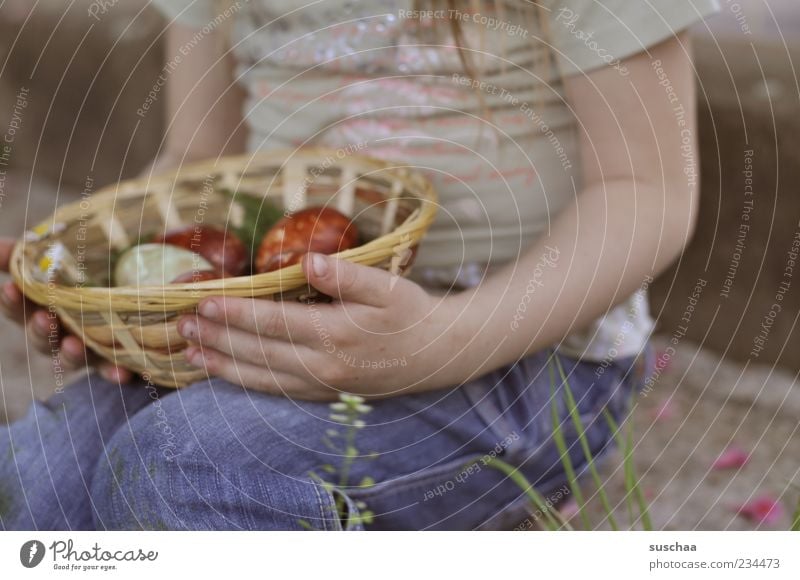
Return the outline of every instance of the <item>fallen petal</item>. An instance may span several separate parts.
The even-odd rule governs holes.
[[[655,408],[650,411],[650,416],[653,421],[671,420],[675,415],[675,407],[671,400],[672,399],[666,399]]]
[[[767,495],[763,495],[744,504],[739,505],[736,509],[737,513],[747,519],[762,524],[773,524],[780,520],[783,515],[783,507],[779,500]]]
[[[579,511],[578,503],[573,499],[569,499],[557,508],[563,519],[568,521],[577,515]]]
[[[731,445],[726,448],[712,464],[712,469],[717,470],[737,469],[742,467],[748,463],[750,456],[744,449],[737,445]]]
[[[671,364],[672,355],[667,352],[667,351],[663,350],[656,353],[655,369],[662,372],[668,372],[669,368]]]

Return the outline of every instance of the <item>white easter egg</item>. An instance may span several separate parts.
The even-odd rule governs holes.
[[[188,272],[214,269],[210,263],[197,253],[173,245],[152,243],[137,245],[125,251],[119,258],[115,267],[114,278],[115,286],[158,286],[170,284],[176,277]]]

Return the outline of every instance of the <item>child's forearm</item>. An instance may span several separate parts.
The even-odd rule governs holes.
[[[198,30],[173,22],[166,31],[165,56],[170,66],[166,79],[164,111],[166,133],[153,161],[142,172],[142,176],[164,172],[195,161],[245,152],[248,130],[243,118],[243,108],[246,96],[234,77],[235,64],[231,55],[224,55],[224,41],[218,30],[212,31],[189,52],[184,48],[193,42]]]
[[[679,188],[664,192],[662,187],[622,180],[587,188],[576,201],[556,218],[549,236],[543,237],[516,263],[500,271],[475,290],[457,298],[462,304],[462,322],[456,331],[468,346],[457,356],[476,376],[517,360],[525,355],[557,343],[569,333],[580,329],[632,294],[647,276],[655,276],[674,260],[690,237],[693,227],[696,201]]]

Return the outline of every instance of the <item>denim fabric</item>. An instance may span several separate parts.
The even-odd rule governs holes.
[[[95,528],[90,487],[99,460],[108,454],[108,443],[123,424],[152,401],[143,385],[121,387],[91,375],[44,402],[35,401],[24,417],[11,425],[0,425],[0,529],[90,530]]]
[[[6,529],[299,529],[342,530],[330,489],[309,475],[313,471],[325,478],[325,465],[342,466],[343,456],[325,445],[326,431],[343,428],[330,420],[328,404],[299,401],[252,392],[216,379],[173,392],[139,384],[120,387],[90,376],[44,403],[35,403],[24,418],[0,431],[0,526]],[[506,529],[521,519],[529,508],[521,489],[483,460],[494,455],[515,466],[544,494],[563,485],[565,478],[552,436],[551,395],[554,391],[559,417],[578,472],[586,465],[566,409],[563,386],[552,380],[544,351],[457,388],[375,401],[354,441],[359,453],[340,492],[352,514],[363,504],[376,515],[368,529]],[[624,417],[631,394],[642,382],[648,366],[639,359],[623,359],[604,367],[560,356],[595,456],[601,456],[611,447],[612,436],[601,411],[607,407],[619,422]],[[356,487],[366,475],[378,482],[368,487]]]

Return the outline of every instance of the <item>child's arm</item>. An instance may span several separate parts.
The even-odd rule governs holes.
[[[162,78],[166,79],[165,90],[166,94],[165,113],[166,137],[159,150],[151,170],[156,171],[176,167],[184,163],[226,155],[245,152],[247,133],[242,114],[245,92],[234,79],[234,60],[217,29],[197,40],[198,30],[174,23],[167,30]]]
[[[534,245],[525,258],[481,287],[474,295],[476,311],[490,311],[506,324],[486,326],[490,341],[505,339],[503,347],[487,359],[481,369],[490,369],[515,360],[523,353],[530,353],[559,342],[566,334],[580,329],[640,288],[648,277],[654,278],[679,256],[694,230],[699,198],[698,154],[696,145],[695,78],[688,35],[682,34],[626,61],[630,76],[622,77],[611,66],[585,77],[577,76],[567,80],[568,97],[578,119],[581,132],[582,187],[577,200],[553,222],[550,236]],[[509,332],[508,321],[513,319],[539,259],[550,253],[547,247],[557,248],[559,256],[555,268],[544,268],[541,287],[537,287],[516,332]],[[477,357],[479,349],[473,348],[468,352]]]
[[[518,262],[497,273],[473,291],[438,300],[407,279],[395,280],[389,273],[317,255],[304,261],[304,270],[312,285],[340,302],[313,306],[257,300],[209,298],[200,303],[200,317],[184,317],[178,329],[189,340],[204,345],[187,349],[188,361],[246,387],[303,398],[334,398],[337,390],[383,396],[454,386],[558,342],[634,292],[647,276],[655,276],[678,256],[693,231],[698,193],[695,181],[683,171],[696,166],[694,78],[685,35],[680,35],[624,62],[630,74],[624,78],[612,67],[567,80],[570,99],[582,133],[583,186],[576,201],[555,218],[549,235],[538,241]],[[537,286],[521,319],[517,313],[543,254],[554,264],[540,270]],[[320,271],[311,266],[319,258]]]

